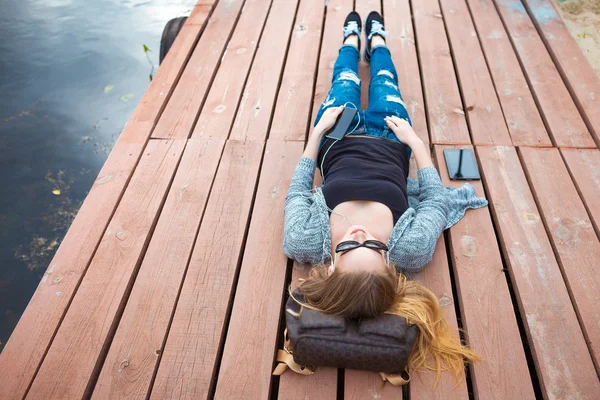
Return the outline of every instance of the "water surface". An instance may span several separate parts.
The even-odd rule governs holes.
[[[153,63],[157,68],[160,39],[165,23],[172,18],[189,14],[196,0],[0,0],[0,228],[0,352],[13,330],[115,141],[147,87]],[[143,44],[151,48],[149,54],[144,52]]]

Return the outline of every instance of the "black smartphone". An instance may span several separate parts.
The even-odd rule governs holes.
[[[354,117],[357,113],[357,110],[354,108],[345,107],[342,113],[338,117],[335,125],[331,129],[327,131],[325,137],[337,140],[342,140],[349,128],[352,122]]]
[[[444,155],[450,179],[455,180],[477,180],[481,179],[474,153],[469,149],[444,149]]]

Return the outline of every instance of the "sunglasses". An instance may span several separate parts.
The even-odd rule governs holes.
[[[345,253],[351,250],[361,247],[365,247],[375,251],[389,251],[388,246],[384,243],[380,241],[376,240],[367,240],[362,243],[355,241],[345,241],[341,242],[336,246],[335,253]]]

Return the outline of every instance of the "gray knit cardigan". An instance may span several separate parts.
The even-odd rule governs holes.
[[[468,208],[479,208],[488,205],[487,199],[477,197],[473,186],[467,183],[458,189],[443,187],[437,169],[430,167],[418,170],[418,180],[408,179],[407,187],[409,208],[400,218],[395,225],[388,241],[390,261],[399,272],[410,273],[418,272],[431,261],[438,239],[443,231],[455,224],[461,219]],[[289,257],[303,263],[309,263],[314,265],[327,263],[331,257],[331,236],[328,209],[321,188],[317,187],[314,194],[311,189],[314,177],[316,162],[310,158],[302,157],[297,165],[291,182],[284,209],[285,214],[283,251]]]

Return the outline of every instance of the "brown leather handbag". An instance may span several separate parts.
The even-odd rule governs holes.
[[[346,319],[340,316],[323,313],[301,306],[291,296],[286,303],[286,322],[287,326],[284,350],[279,350],[277,359],[281,362],[275,370],[274,374],[279,375],[289,367],[296,372],[306,375],[313,373],[316,366],[323,366],[382,372],[382,378],[394,384],[403,384],[408,381],[392,374],[399,374],[404,371],[416,341],[418,330],[416,326],[408,324],[404,318],[395,315],[385,314],[373,318],[355,319]],[[305,300],[297,289],[293,294],[300,302]]]

